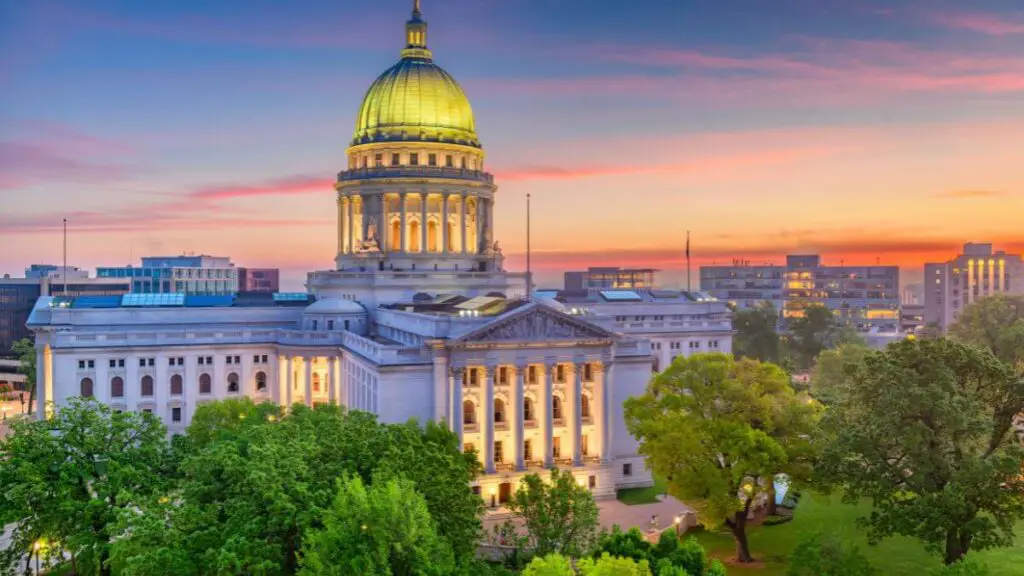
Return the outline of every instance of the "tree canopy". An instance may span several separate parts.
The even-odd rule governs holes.
[[[27,338],[16,341],[12,344],[12,351],[17,357],[19,361],[18,371],[26,377],[25,387],[29,392],[29,398],[27,410],[30,414],[33,410],[33,406],[36,398],[37,357],[33,341]]]
[[[966,307],[949,329],[950,337],[959,341],[990,349],[997,358],[1013,367],[1018,374],[1024,376],[1024,295],[997,294],[977,300]]]
[[[654,377],[644,395],[626,400],[625,407],[626,428],[640,441],[640,452],[647,457],[647,464],[657,475],[666,478],[669,493],[693,505],[706,526],[726,524],[733,533],[739,562],[752,562],[746,539],[746,516],[756,499],[767,497],[775,475],[784,472],[800,477],[807,474],[813,453],[809,436],[818,412],[818,405],[795,393],[790,385],[788,376],[777,366],[748,359],[737,361],[730,356],[716,353],[679,357],[664,371]]]
[[[787,324],[788,334],[786,343],[790,358],[798,369],[808,369],[813,366],[815,359],[826,349],[833,348],[845,343],[862,342],[854,330],[838,321],[831,310],[824,306],[815,305],[804,308],[802,316],[789,318]]]
[[[545,482],[538,474],[529,474],[520,481],[520,485],[507,505],[510,511],[522,516],[531,546],[539,557],[555,552],[575,557],[587,553],[596,541],[599,511],[591,493],[584,487],[577,484],[571,471],[556,469],[550,471],[550,482]]]
[[[818,358],[811,373],[810,390],[813,397],[817,400],[826,404],[833,403],[839,390],[848,385],[850,376],[845,366],[858,363],[870,349],[858,343],[845,343],[833,349],[823,351]]]
[[[1010,432],[1013,416],[1024,409],[1024,382],[988,351],[945,339],[904,341],[890,345],[886,350],[866,354],[863,361],[849,368],[850,380],[827,412],[822,426],[831,438],[816,471],[826,484],[841,488],[846,502],[870,497],[875,508],[863,521],[871,542],[896,533],[920,538],[930,550],[942,550],[947,563],[955,562],[970,550],[1010,544],[1015,520],[1024,517],[1021,470],[1024,451]]]
[[[770,302],[764,302],[754,308],[737,310],[733,315],[733,327],[735,331],[732,348],[735,355],[739,358],[750,358],[765,362],[780,363],[782,356],[780,338],[777,330],[779,319],[778,312]]]
[[[151,497],[158,497],[168,485],[169,446],[164,425],[150,413],[118,413],[94,401],[75,398],[55,413],[52,420],[15,421],[10,436],[0,442],[0,451],[5,457],[0,472],[0,524],[15,523],[11,545],[0,554],[0,566],[9,569],[30,550],[37,539],[58,543],[75,557],[77,574],[110,574],[109,558],[114,527],[120,514]]]

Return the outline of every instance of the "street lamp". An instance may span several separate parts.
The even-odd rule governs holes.
[[[36,574],[40,574],[40,554],[45,545],[45,540],[41,538],[33,543],[33,550],[36,556]]]
[[[678,515],[674,517],[674,523],[676,530],[677,537],[681,536],[682,515]]]

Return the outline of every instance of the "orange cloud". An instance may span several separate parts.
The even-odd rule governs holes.
[[[961,199],[984,198],[993,198],[1010,196],[1011,194],[1004,191],[976,189],[978,190],[955,190],[937,193],[933,197],[941,199]]]

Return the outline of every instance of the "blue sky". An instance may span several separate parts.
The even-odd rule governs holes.
[[[951,255],[963,240],[990,240],[1015,250],[1024,248],[1019,216],[1024,210],[1024,8],[1019,1],[950,2],[736,1],[423,0],[436,60],[460,81],[470,96],[490,167],[501,183],[497,233],[514,267],[523,245],[524,193],[534,193],[537,261],[552,278],[564,267],[617,263],[679,268],[682,230],[691,228],[700,262],[742,257],[775,260],[790,251],[817,251],[834,258],[883,259],[911,267],[928,258]],[[0,243],[18,248],[0,253],[0,271],[15,273],[30,262],[58,260],[60,218],[68,216],[76,238],[72,261],[88,267],[126,263],[130,254],[190,251],[232,255],[239,264],[282,266],[293,283],[306,270],[330,266],[333,257],[330,179],[342,167],[358,104],[373,78],[396,60],[410,1],[32,1],[0,0]]]

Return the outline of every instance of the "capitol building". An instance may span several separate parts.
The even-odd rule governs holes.
[[[650,485],[651,477],[623,420],[623,400],[643,393],[652,373],[678,356],[710,351],[731,352],[731,320],[723,303],[672,290],[604,290],[555,298],[529,289],[527,274],[507,271],[493,225],[499,186],[488,171],[469,100],[454,78],[434,62],[418,0],[406,25],[406,42],[399,61],[373,81],[359,109],[346,163],[334,186],[337,220],[336,257],[332,269],[309,272],[304,293],[220,296],[145,294],[39,299],[28,321],[37,345],[39,418],[76,396],[90,396],[119,410],[149,411],[161,417],[172,433],[184,432],[199,404],[240,395],[281,405],[330,403],[374,413],[383,422],[442,420],[480,457],[484,473],[473,486],[490,507],[507,500],[520,476],[556,466],[569,470],[598,497],[613,497],[618,488]]]

